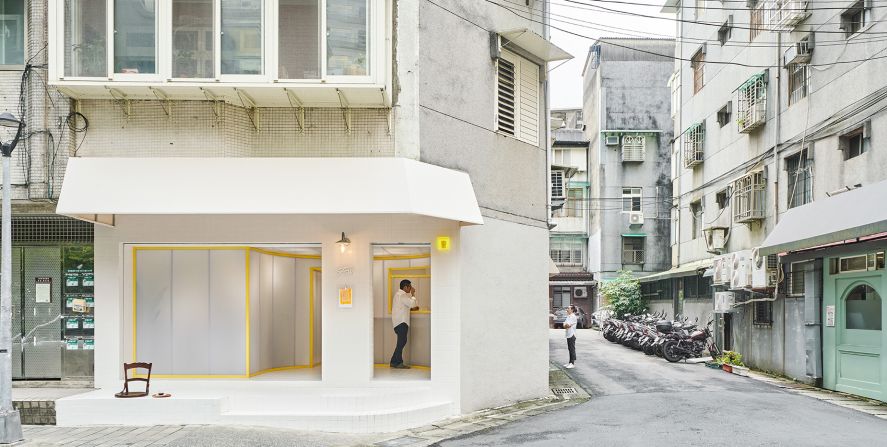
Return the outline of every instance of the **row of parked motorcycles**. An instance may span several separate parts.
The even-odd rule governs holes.
[[[611,342],[618,343],[636,350],[642,351],[647,355],[654,355],[665,358],[668,362],[678,362],[685,359],[702,357],[707,352],[714,358],[720,357],[721,351],[717,346],[711,331],[711,320],[702,328],[698,327],[698,317],[693,323],[689,322],[689,318],[677,316],[674,320],[667,320],[664,313],[659,313],[639,315],[626,315],[621,319],[611,317],[603,322],[602,331],[604,338]]]

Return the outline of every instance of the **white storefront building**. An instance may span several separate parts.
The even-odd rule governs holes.
[[[57,213],[95,223],[95,391],[56,402],[58,424],[242,424],[353,432],[398,430],[469,411],[542,396],[548,393],[546,168],[544,72],[548,61],[570,57],[541,37],[542,25],[491,5],[370,0],[312,0],[48,1],[48,75],[51,86],[69,98],[75,120],[89,121],[83,136],[73,138]],[[391,298],[403,278],[414,282],[420,309],[412,313],[405,358],[414,368],[400,371],[387,367],[396,341],[391,322]],[[151,392],[170,393],[170,398],[114,398],[124,384],[124,363],[151,362]]]

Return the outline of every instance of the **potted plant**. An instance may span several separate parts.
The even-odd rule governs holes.
[[[743,376],[747,376],[749,370],[742,361],[742,355],[734,351],[724,351],[721,357],[716,360],[721,366],[724,371]]]

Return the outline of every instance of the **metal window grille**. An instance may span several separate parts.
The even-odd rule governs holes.
[[[585,240],[552,240],[550,243],[550,255],[554,263],[561,266],[582,266],[584,262],[585,244]]]
[[[23,244],[34,245],[47,244],[56,245],[60,243],[92,243],[94,239],[93,224],[86,222],[62,216],[52,215],[25,215],[13,217],[12,228],[12,244]]]
[[[684,161],[683,163],[685,168],[691,168],[703,162],[704,158],[703,150],[704,144],[704,128],[703,123],[698,123],[686,130],[684,134],[684,142],[683,151]]]
[[[769,28],[773,31],[790,31],[808,16],[807,8],[808,0],[768,0],[767,7]]]
[[[765,73],[759,73],[748,80],[737,90],[738,98],[738,104],[737,117],[738,131],[742,133],[748,133],[764,124],[766,120],[766,109],[767,87]]]
[[[809,70],[807,65],[803,64],[793,64],[788,67],[789,75],[789,105],[792,105],[809,94],[809,87],[811,70]]]
[[[551,172],[551,194],[553,198],[565,198],[564,183],[564,172],[559,170],[555,170]]]
[[[789,275],[789,295],[794,296],[803,296],[805,292],[805,271],[802,265],[796,264],[791,264],[791,269]]]
[[[772,301],[760,301],[754,303],[754,324],[762,324],[767,325],[772,324]]]
[[[812,163],[806,155],[806,149],[799,153],[786,159],[786,168],[788,176],[788,207],[791,208],[806,204],[812,201]]]
[[[697,238],[702,237],[703,233],[704,208],[701,201],[698,201],[690,204],[690,206],[693,217],[693,224],[692,228],[693,232],[693,239]]]
[[[733,185],[734,194],[733,199],[734,222],[741,223],[745,223],[759,220],[764,218],[764,209],[766,194],[766,185],[763,171],[757,171],[746,175],[735,181]]]
[[[516,106],[515,69],[515,65],[501,57],[498,61],[498,110],[497,127],[499,131],[506,133],[510,135],[515,135],[515,112]]]
[[[623,247],[622,264],[643,264],[645,261],[644,238],[636,237],[623,237]]]
[[[643,162],[645,159],[645,149],[646,137],[642,135],[626,135],[622,137],[622,162]]]

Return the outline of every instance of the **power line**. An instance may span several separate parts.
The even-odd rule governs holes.
[[[698,10],[702,11],[709,10],[744,11],[749,10],[754,8],[742,7],[724,7],[712,6],[696,7],[695,5],[689,6],[684,6],[682,2],[680,5],[673,6],[677,9]],[[821,3],[810,1],[806,8],[779,8],[780,11],[799,11],[804,12],[808,11],[831,10],[838,10],[842,11],[852,9],[852,7],[843,6],[825,7],[819,6],[813,7],[809,6],[810,3]],[[621,0],[586,0],[589,2],[597,3],[616,4],[638,6],[653,7],[658,6],[653,4],[636,2]],[[561,0],[566,2],[590,6],[592,6],[585,2],[576,0]],[[762,2],[759,0],[756,5]],[[744,0],[740,3],[746,3]]]

